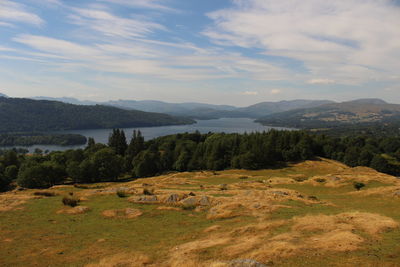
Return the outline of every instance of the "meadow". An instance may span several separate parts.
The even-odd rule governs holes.
[[[286,167],[266,170],[234,170],[173,173],[121,183],[106,183],[56,186],[47,190],[17,190],[0,195],[0,266],[232,266],[237,260],[250,259],[271,266],[400,266],[400,181],[393,177],[365,167],[350,168],[338,162],[322,159],[300,162]],[[79,205],[75,207],[64,206],[62,201],[65,196],[80,199]],[[354,186],[354,182],[362,182],[365,186],[358,191]],[[44,196],[43,192],[50,192],[49,196]]]

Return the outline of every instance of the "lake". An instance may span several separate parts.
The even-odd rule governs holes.
[[[222,119],[204,120],[198,120],[196,124],[189,125],[169,126],[154,127],[134,128],[124,128],[128,143],[132,136],[133,130],[140,130],[146,140],[162,136],[180,133],[198,131],[201,133],[215,132],[236,133],[246,133],[267,131],[271,129],[290,130],[289,128],[275,127],[264,126],[258,123],[255,123],[253,119],[245,118],[220,118]],[[107,143],[109,135],[113,129],[92,129],[90,130],[70,130],[56,133],[69,133],[80,134],[89,137],[93,137],[97,143]],[[43,150],[56,151],[63,151],[69,149],[75,149],[85,147],[83,146],[62,146],[40,145],[34,145],[36,146],[24,147],[32,153],[37,147]]]

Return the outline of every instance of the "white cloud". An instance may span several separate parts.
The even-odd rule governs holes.
[[[260,94],[256,91],[247,91],[240,93],[243,95],[251,96],[254,96]]]
[[[166,30],[163,25],[149,21],[142,17],[137,19],[131,18],[125,18],[114,15],[104,10],[98,9],[94,9],[74,8],[75,14],[70,15],[71,23],[78,25],[85,29],[89,29],[89,32],[95,31],[101,33],[106,36],[111,37],[131,38],[132,37],[143,37],[157,30]]]
[[[214,42],[220,45],[262,49],[266,55],[286,57],[302,62],[308,71],[308,76],[315,77],[324,77],[342,84],[358,84],[370,81],[383,81],[396,72],[400,67],[400,36],[398,28],[400,24],[400,8],[390,0],[350,0],[346,1],[296,0],[279,1],[271,0],[234,0],[235,7],[213,12],[207,15],[215,22],[208,29],[202,32]]]
[[[270,93],[273,95],[279,94],[283,91],[280,89],[273,89],[269,91],[271,92]]]
[[[167,6],[162,2],[167,2],[164,0],[101,0],[101,1],[110,3],[115,4],[123,5],[133,7],[152,9],[164,11],[176,11],[176,9],[171,8]]]
[[[318,84],[325,85],[334,84],[335,82],[334,80],[328,79],[312,79],[310,80],[306,83],[313,84]]]
[[[11,26],[6,22],[21,22],[30,24],[38,26],[44,24],[44,21],[37,15],[29,11],[27,7],[24,5],[14,2],[7,0],[1,0],[0,3],[0,21],[1,25],[5,26]]]

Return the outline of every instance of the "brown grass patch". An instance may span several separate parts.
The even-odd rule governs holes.
[[[39,197],[28,194],[22,194],[24,193],[19,194],[12,192],[8,193],[0,194],[0,212],[7,211],[17,210],[22,209],[21,205],[25,204],[28,200],[37,198]]]
[[[125,208],[127,209],[111,210],[106,210],[102,212],[102,214],[104,217],[111,218],[124,218],[131,219],[136,218],[142,215],[143,214],[140,210],[131,208]]]
[[[85,206],[75,206],[77,207],[65,208],[61,209],[57,211],[57,214],[69,214],[71,215],[84,214],[90,211],[90,208]]]

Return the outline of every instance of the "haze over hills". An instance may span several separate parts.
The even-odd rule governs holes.
[[[114,107],[98,105],[88,106],[68,104],[55,101],[26,99],[22,98],[10,98],[0,97],[0,132],[19,132],[48,131],[78,129],[120,128],[127,127],[141,127],[188,124],[195,122],[191,119],[174,117],[166,114],[152,113],[134,110],[125,110]]]
[[[400,122],[400,105],[396,104],[390,104],[380,99],[361,99],[357,100],[338,103],[334,103],[322,105],[317,107],[292,110],[268,115],[257,120],[257,121],[265,125],[287,126],[299,128],[330,128],[338,126],[355,125],[366,125],[380,123],[384,124]]]
[[[175,116],[183,116],[195,119],[215,119],[225,117],[236,118],[259,118],[273,113],[291,110],[301,108],[307,108],[316,107],[324,104],[333,103],[333,101],[325,100],[296,100],[273,102],[262,102],[246,107],[238,107],[227,105],[217,105],[193,102],[181,103],[169,103],[161,101],[149,100],[135,101],[137,100],[119,100],[104,102],[83,101],[73,98],[61,97],[63,98],[39,97],[34,97],[34,99],[51,100],[59,101],[72,104],[89,105],[98,104],[112,106],[125,109],[131,109],[149,112],[165,113]]]

